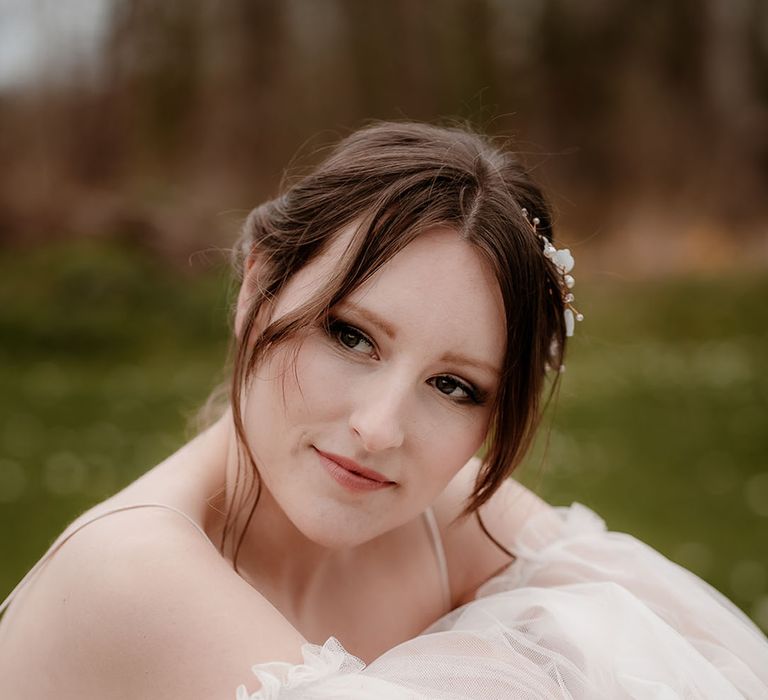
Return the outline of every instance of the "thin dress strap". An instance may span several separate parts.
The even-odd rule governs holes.
[[[432,508],[430,507],[424,511],[424,516],[433,546],[439,571],[443,593],[443,600],[446,612],[452,609],[452,602],[445,551],[436,519]]]
[[[69,532],[65,530],[54,542],[48,550],[21,580],[0,605],[0,617],[8,606],[24,586],[28,584],[50,558],[75,534],[87,525],[93,522],[113,513],[139,508],[152,507],[158,507],[173,511],[184,517],[210,542],[210,539],[200,525],[184,512],[170,505],[159,503],[142,503],[113,508],[87,519]]]

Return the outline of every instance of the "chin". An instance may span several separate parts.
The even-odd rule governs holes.
[[[318,545],[328,549],[339,550],[355,547],[374,539],[391,528],[377,523],[375,515],[359,512],[352,515],[344,513],[344,507],[338,503],[328,505],[324,512],[315,511],[315,515],[308,515],[309,510],[304,510],[299,518],[293,519],[294,524],[302,533],[308,539]],[[331,508],[335,509],[333,513],[327,511]]]
[[[327,528],[317,528],[316,530],[308,532],[302,529],[306,537],[317,545],[330,550],[339,550],[350,549],[361,545],[373,539],[381,533],[376,533],[369,536],[359,532],[351,532],[348,530],[335,530]]]

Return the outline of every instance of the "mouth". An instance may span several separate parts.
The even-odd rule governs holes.
[[[350,459],[332,453],[324,452],[313,446],[327,472],[340,484],[353,491],[365,491],[376,490],[396,485],[396,483],[380,473],[362,466]]]

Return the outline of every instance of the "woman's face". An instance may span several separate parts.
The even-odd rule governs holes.
[[[243,395],[244,424],[264,485],[286,515],[306,537],[326,547],[341,548],[362,543],[411,520],[428,507],[460,469],[480,447],[486,435],[504,353],[505,325],[502,301],[494,276],[471,246],[448,228],[433,230],[418,237],[331,312],[330,333],[323,327],[310,328],[300,339],[286,343],[262,362]],[[353,232],[351,228],[340,233],[326,252],[294,276],[271,310],[273,321],[306,300],[327,280]],[[365,469],[368,477],[354,474]]]

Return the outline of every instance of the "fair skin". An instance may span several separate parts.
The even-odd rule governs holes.
[[[480,446],[489,426],[491,393],[497,384],[504,347],[503,306],[490,273],[471,249],[448,229],[423,235],[333,311],[331,337],[321,328],[309,329],[299,345],[294,367],[285,366],[297,345],[282,348],[258,371],[244,403],[246,429],[265,487],[266,502],[254,515],[262,521],[250,529],[246,550],[258,561],[289,549],[299,555],[284,563],[285,572],[270,572],[282,589],[303,586],[358,547],[419,517]],[[352,493],[342,488],[319,467],[317,450],[345,457],[392,480],[396,485],[372,492]],[[313,294],[331,270],[324,270],[323,262],[335,260],[347,243],[350,230],[337,238],[320,264],[297,273],[274,307],[273,317],[280,317]],[[489,396],[484,405],[473,402],[471,394],[482,392]],[[276,553],[262,535],[268,529],[277,549]]]
[[[0,626],[0,690],[17,698],[56,691],[58,697],[229,697],[241,682],[253,689],[249,665],[277,659],[298,662],[303,641],[322,644],[331,634],[366,662],[419,632],[444,613],[439,576],[421,513],[432,504],[443,534],[454,606],[470,599],[476,588],[510,560],[481,533],[474,517],[454,522],[472,488],[479,462],[472,459],[487,432],[491,400],[503,358],[504,309],[493,276],[472,248],[448,228],[421,235],[334,310],[330,333],[313,327],[266,359],[244,392],[242,406],[248,442],[256,458],[263,484],[261,498],[243,539],[236,574],[224,557],[181,518],[167,511],[146,508],[115,514],[83,529],[57,553]],[[92,511],[137,502],[166,502],[190,514],[218,544],[236,464],[236,442],[230,411],[215,424],[159,466]],[[503,543],[509,544],[528,517],[549,507],[511,481],[483,508],[484,521]],[[352,230],[341,232],[327,251],[296,275],[269,311],[273,320],[301,303],[325,282]],[[383,475],[390,484],[372,491],[351,491],[330,475],[318,451],[342,456]],[[258,256],[253,256],[240,297],[235,328],[241,328],[250,286],[259,272]]]

